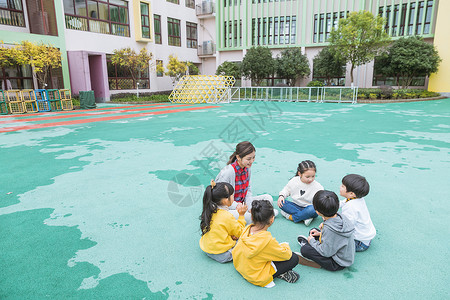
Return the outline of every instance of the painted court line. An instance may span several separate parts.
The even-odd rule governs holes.
[[[19,126],[0,128],[0,133],[5,132],[11,132],[23,130],[35,129],[52,127],[70,125],[81,124],[97,122],[115,120],[126,119],[130,118],[150,116],[164,114],[174,113],[179,112],[199,110],[220,107],[218,106],[206,106],[202,107],[195,107],[179,109],[160,111],[148,113],[131,114],[127,115],[113,116],[90,119],[73,120],[61,122],[48,123],[38,124],[23,126]]]
[[[14,120],[16,119],[8,120],[0,120],[0,124],[21,123],[26,122],[41,121],[72,118],[79,117],[88,117],[86,116],[92,117],[101,116],[107,114],[114,114],[126,112],[142,111],[147,110],[152,110],[169,108],[173,108],[173,105],[167,105],[163,106],[154,107],[156,106],[136,109],[113,111],[101,112],[93,114],[91,110],[89,113],[78,114],[74,114],[59,116],[47,116],[35,118],[24,119]],[[188,104],[184,104],[182,105],[178,105],[175,107],[179,107],[192,106]]]
[[[168,105],[164,103],[156,103],[154,104],[145,104],[129,106],[120,106],[101,108],[92,109],[80,110],[57,111],[44,112],[38,113],[24,114],[20,114],[10,115],[0,116],[0,119],[6,118],[10,118],[25,117],[25,118],[43,115],[54,114],[79,113],[77,112],[92,112],[106,110],[110,110],[115,109],[120,110],[128,108],[144,107],[151,106],[155,106]],[[171,105],[174,106],[179,106],[177,105]]]

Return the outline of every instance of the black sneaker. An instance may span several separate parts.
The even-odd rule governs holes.
[[[290,270],[278,276],[278,278],[284,280],[289,283],[295,283],[300,277],[300,275],[296,272],[292,270]]]
[[[301,235],[299,235],[297,239],[300,246],[301,247],[302,247],[307,244],[308,244],[308,240],[305,236]]]

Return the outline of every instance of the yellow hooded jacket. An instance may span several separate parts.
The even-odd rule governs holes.
[[[266,231],[260,231],[251,236],[250,230],[253,225],[252,223],[245,228],[232,252],[233,259],[233,263],[236,269],[246,280],[255,285],[261,286],[263,287],[273,281],[272,275],[277,273],[271,264],[272,261],[285,261],[290,259],[292,255],[289,245],[284,243],[280,244],[272,236],[270,232]]]
[[[202,250],[207,253],[214,254],[220,254],[225,252],[231,249],[237,242],[230,237],[233,236],[239,237],[242,231],[246,224],[244,216],[240,216],[237,221],[234,217],[228,210],[218,209],[217,212],[212,215],[210,226],[210,230],[202,236],[199,243]]]

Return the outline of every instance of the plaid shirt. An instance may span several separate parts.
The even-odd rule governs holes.
[[[244,202],[245,198],[247,194],[249,183],[249,176],[247,168],[241,168],[236,160],[235,162],[231,164],[235,171],[235,189],[234,198],[236,202]]]

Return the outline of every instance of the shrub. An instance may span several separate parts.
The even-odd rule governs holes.
[[[312,81],[310,81],[307,85],[307,87],[322,87],[324,86],[323,82],[316,80]]]
[[[374,93],[370,93],[369,96],[370,99],[373,100],[377,99],[378,97],[378,95]]]

